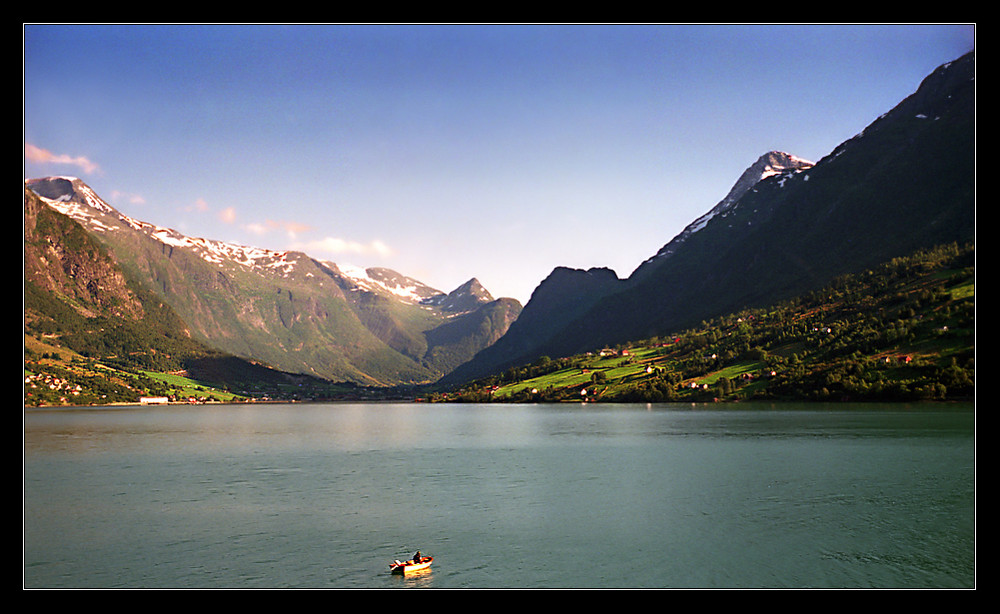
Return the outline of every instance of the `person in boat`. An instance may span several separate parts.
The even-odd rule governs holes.
[[[413,557],[413,559],[412,559],[414,563],[420,563],[422,559],[422,557],[420,551],[417,551]]]

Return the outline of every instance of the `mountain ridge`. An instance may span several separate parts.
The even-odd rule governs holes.
[[[782,176],[784,181],[793,174],[814,167],[815,163],[785,152],[774,150],[762,155],[742,173],[727,195],[717,205],[690,224],[646,262],[671,255],[689,237],[703,228],[715,217],[724,215],[738,203],[739,199],[760,182],[770,177]]]
[[[771,172],[743,190],[739,180],[730,193],[742,190],[733,202],[722,201],[639,266],[628,278],[596,288],[570,289],[558,297],[542,288],[566,273],[558,268],[539,286],[505,336],[440,381],[443,386],[452,386],[521,364],[528,364],[541,356],[566,356],[600,347],[665,334],[726,312],[778,301],[820,287],[835,276],[864,269],[942,243],[975,241],[975,73],[974,52],[933,70],[914,93],[815,164]]]
[[[301,251],[276,251],[190,236],[132,218],[110,206],[79,178],[50,177],[25,180],[25,185],[47,205],[73,219],[107,247],[127,273],[172,306],[198,340],[237,357],[261,362],[285,371],[365,385],[380,386],[427,383],[436,379],[447,369],[470,358],[489,339],[497,339],[522,308],[518,301],[493,299],[475,280],[448,294],[387,268],[362,269],[315,259]],[[431,335],[433,330],[457,319],[470,320],[463,337],[456,337],[453,325],[450,334]]]
[[[583,270],[557,266],[536,288],[525,307],[512,299],[494,299],[474,277],[448,294],[387,268],[364,269],[317,259],[298,251],[280,252],[193,237],[129,217],[114,209],[77,177],[26,179],[24,185],[51,207],[74,219],[111,251],[123,272],[174,310],[192,337],[224,352],[290,372],[372,386],[438,383],[451,385],[546,355],[562,356],[597,347],[660,335],[716,315],[779,300],[822,286],[834,276],[860,270],[938,243],[975,241],[975,66],[973,52],[933,70],[914,93],[814,164],[781,151],[766,152],[748,167],[725,197],[624,278],[604,267]]]

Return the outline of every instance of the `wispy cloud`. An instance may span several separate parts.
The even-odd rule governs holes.
[[[63,164],[75,166],[81,169],[84,173],[91,174],[96,173],[100,171],[100,167],[95,163],[83,156],[72,156],[64,154],[55,154],[49,151],[26,142],[25,147],[25,159],[31,162],[50,164]]]
[[[280,220],[268,220],[263,223],[254,223],[245,225],[244,229],[256,235],[264,235],[273,232],[283,232],[292,240],[296,239],[300,234],[308,232],[312,230],[311,226],[299,222]]]
[[[184,210],[188,211],[204,212],[209,210],[209,206],[205,200],[199,197],[192,205],[188,205]]]
[[[379,239],[366,243],[330,237],[298,244],[292,248],[311,253],[344,254],[375,255],[382,257],[388,257],[394,254],[393,250]]]
[[[229,224],[233,224],[236,220],[236,212],[234,207],[227,207],[218,213],[218,219],[223,222]]]
[[[275,233],[283,233],[292,243],[289,249],[299,250],[309,253],[336,255],[351,254],[387,258],[395,254],[394,250],[380,240],[364,242],[332,237],[308,241],[298,241],[299,237],[315,229],[311,226],[297,221],[268,219],[263,222],[252,222],[239,224],[243,230],[257,236],[263,236]],[[236,208],[231,206],[214,213],[217,219],[227,224],[236,224],[238,217]],[[199,198],[195,203],[185,208],[189,211],[207,212],[212,209],[205,200]]]
[[[145,204],[145,199],[141,195],[135,194],[131,194],[115,190],[110,194],[113,201],[123,201],[129,203],[127,204],[140,205]]]

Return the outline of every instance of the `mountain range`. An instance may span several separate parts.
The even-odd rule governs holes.
[[[297,251],[280,252],[182,235],[177,231],[133,219],[109,205],[78,177],[48,177],[26,181],[26,201],[35,200],[72,220],[114,257],[82,285],[83,291],[94,301],[117,299],[120,312],[139,313],[151,297],[169,306],[183,324],[185,334],[213,349],[283,371],[369,386],[394,386],[431,382],[469,359],[482,348],[500,338],[522,309],[515,299],[496,299],[474,278],[448,294],[387,268],[363,269],[319,260]],[[29,246],[26,221],[25,280],[78,308],[92,302],[79,300],[81,285],[71,280],[86,277],[72,248],[44,253]],[[143,293],[145,300],[111,290],[129,284]],[[31,243],[49,247],[62,241],[46,236]]]
[[[606,267],[583,270],[557,267],[536,289],[520,315],[503,338],[442,379],[442,385],[453,386],[546,356],[559,357],[679,331],[716,316],[748,307],[762,306],[819,289],[840,275],[861,271],[936,244],[975,242],[975,60],[972,52],[933,71],[920,85],[916,92],[815,164],[781,152],[768,152],[746,170],[723,201],[697,220],[624,279]]]
[[[912,95],[816,163],[782,152],[766,152],[741,175],[725,198],[622,279],[609,268],[576,269],[557,267],[536,288],[526,306],[507,298],[495,299],[475,278],[448,293],[386,268],[361,269],[314,258],[297,251],[280,252],[194,237],[131,218],[112,208],[78,177],[49,177],[25,180],[25,326],[52,335],[72,313],[75,330],[117,326],[116,322],[137,322],[118,336],[152,347],[143,360],[158,361],[170,354],[195,356],[219,352],[253,365],[325,380],[380,387],[432,383],[453,386],[546,356],[562,356],[672,333],[725,313],[769,304],[819,289],[838,276],[868,269],[895,258],[941,244],[975,242],[975,59],[971,53],[932,72]],[[103,353],[129,352],[124,341]]]

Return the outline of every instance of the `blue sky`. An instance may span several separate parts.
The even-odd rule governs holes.
[[[300,249],[317,258],[361,266],[387,266],[447,292],[475,276],[496,296],[511,296],[524,302],[554,267],[610,267],[623,277],[724,196],[743,170],[768,150],[780,150],[817,161],[914,91],[934,68],[975,48],[973,25],[708,26],[660,25],[274,25],[196,26],[174,25],[24,25],[24,176],[71,175],[80,177],[125,214],[192,235],[279,250]]]

